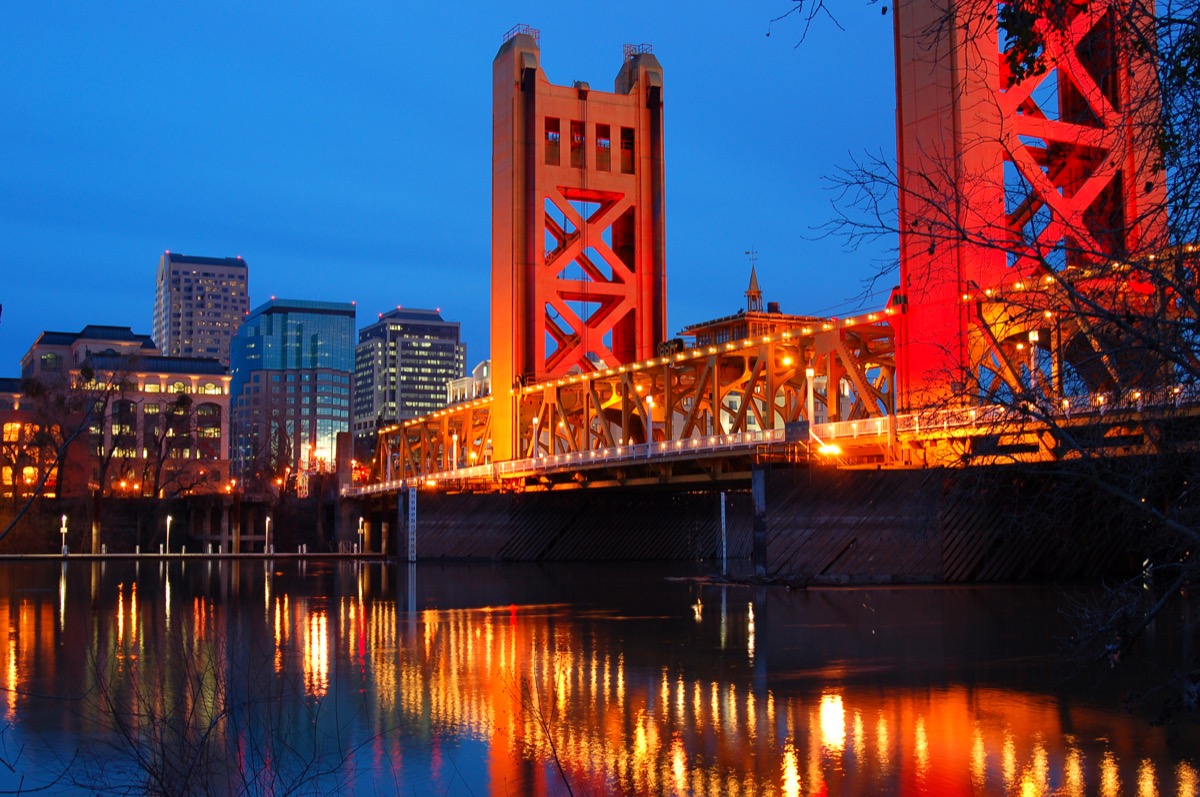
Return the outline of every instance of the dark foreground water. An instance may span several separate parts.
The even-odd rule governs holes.
[[[1051,588],[937,588],[789,590],[714,586],[677,567],[363,564],[192,561],[0,564],[0,789],[221,794],[592,795],[615,794],[788,795],[852,794],[1197,795],[1200,750],[1194,725],[1166,730],[1122,709],[1121,694],[1137,685],[1067,664],[1059,653],[1070,626],[1061,610],[1077,593]],[[1168,630],[1156,629],[1151,642],[1169,653]]]

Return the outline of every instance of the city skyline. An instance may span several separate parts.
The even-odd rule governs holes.
[[[816,229],[833,215],[823,177],[865,150],[891,155],[895,145],[891,18],[865,2],[839,9],[839,24],[819,19],[806,35],[800,19],[771,22],[792,5],[768,2],[732,9],[716,4],[647,10],[620,3],[602,17],[543,4],[462,14],[368,4],[343,13],[277,6],[249,9],[225,3],[182,11],[145,4],[118,18],[79,6],[22,8],[0,38],[8,81],[0,90],[9,113],[0,125],[0,142],[11,155],[0,168],[7,190],[0,200],[0,259],[10,277],[1,296],[0,376],[16,376],[23,356],[40,332],[112,323],[151,332],[156,264],[164,249],[207,257],[244,257],[250,265],[250,306],[277,296],[357,303],[362,326],[396,306],[439,308],[446,318],[462,320],[468,367],[489,355],[491,64],[506,29],[523,22],[540,29],[543,65],[552,82],[582,80],[609,91],[626,43],[650,43],[664,68],[666,149],[668,332],[741,307],[753,248],[765,296],[791,313],[847,313],[887,249],[844,253],[841,241],[820,239]],[[867,307],[881,307],[892,280],[887,280]]]

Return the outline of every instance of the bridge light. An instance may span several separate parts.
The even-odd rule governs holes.
[[[786,367],[790,367],[794,362],[793,358],[789,355],[785,355],[782,359],[781,364]]]
[[[823,443],[818,448],[818,453],[823,456],[838,456],[843,453],[841,447],[836,444],[830,443]]]
[[[1015,289],[1019,291],[1024,290],[1025,286],[1023,282],[1019,281],[1015,283]]]

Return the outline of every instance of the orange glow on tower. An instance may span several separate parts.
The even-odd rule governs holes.
[[[1045,40],[1045,72],[1013,83],[997,23],[995,0],[974,0],[960,4],[954,24],[947,24],[944,5],[921,0],[903,0],[895,6],[900,252],[900,287],[891,301],[897,311],[897,359],[900,412],[950,400],[970,389],[980,343],[973,329],[974,298],[1003,284],[1078,267],[1092,267],[1165,245],[1165,181],[1147,130],[1157,110],[1150,58],[1137,57],[1107,4],[1071,4],[1061,31],[1042,20],[1036,24]]]
[[[550,83],[541,67],[537,31],[524,27],[511,32],[494,60],[493,158],[492,351],[494,410],[492,418],[495,459],[508,459],[516,447],[509,388],[576,371],[588,371],[651,357],[666,334],[666,310],[662,68],[647,46],[628,46],[612,93],[592,90],[585,82],[563,87]]]

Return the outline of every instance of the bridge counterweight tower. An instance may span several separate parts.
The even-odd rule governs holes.
[[[542,70],[536,31],[525,28],[507,38],[494,60],[493,157],[492,362],[494,401],[491,436],[496,460],[517,455],[516,402],[509,391],[523,384],[652,357],[666,334],[662,68],[647,46],[628,46],[612,93],[591,90],[585,82],[566,87],[551,84]]]

